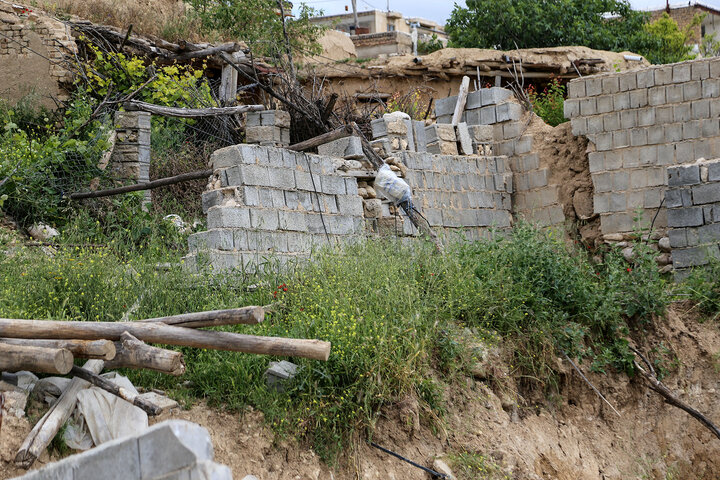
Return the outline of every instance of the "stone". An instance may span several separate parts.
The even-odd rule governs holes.
[[[667,209],[667,218],[668,226],[673,227],[686,227],[699,226],[703,224],[703,209],[700,207],[692,207],[688,208]]]
[[[363,200],[363,204],[364,214],[366,218],[380,218],[382,215],[382,200],[375,198],[372,198]]]
[[[437,472],[445,475],[448,480],[457,480],[453,473],[449,466],[448,466],[446,462],[439,458],[436,458],[433,462],[433,469]]]
[[[266,383],[268,389],[279,392],[283,392],[296,376],[300,369],[300,367],[294,363],[282,360],[278,362],[271,362],[268,369],[265,371]]]

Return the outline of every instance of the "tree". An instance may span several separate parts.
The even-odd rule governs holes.
[[[689,55],[693,47],[689,44],[695,40],[694,28],[701,23],[704,15],[695,15],[692,21],[684,29],[680,29],[676,21],[670,17],[667,13],[663,13],[657,20],[644,26],[645,31],[651,36],[649,43],[642,49],[637,51],[643,54],[651,63],[656,64],[674,63],[694,58],[694,55]]]
[[[581,45],[596,49],[620,51],[633,50],[633,46],[647,44],[649,35],[643,28],[649,14],[633,11],[626,0],[466,0],[466,8],[456,5],[446,26],[452,46],[504,49]]]

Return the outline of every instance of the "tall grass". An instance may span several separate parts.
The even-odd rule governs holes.
[[[254,274],[190,274],[179,268],[157,270],[155,262],[177,260],[177,254],[167,250],[166,230],[153,230],[141,247],[133,243],[131,256],[122,246],[129,236],[118,233],[106,249],[62,249],[50,259],[26,249],[0,259],[0,317],[68,319],[90,321],[118,320],[136,300],[140,304],[132,319],[235,306],[277,304],[262,325],[225,327],[233,331],[263,335],[322,339],[333,343],[328,363],[299,359],[300,373],[284,393],[267,390],[263,373],[272,358],[183,347],[188,369],[183,387],[177,379],[150,372],[131,373],[132,379],[143,386],[168,389],[178,397],[203,398],[212,404],[237,409],[249,404],[264,411],[269,422],[279,430],[305,436],[323,457],[332,459],[353,430],[373,425],[380,408],[411,394],[441,412],[444,407],[442,383],[434,372],[441,371],[446,382],[452,382],[473,360],[467,343],[501,341],[512,356],[513,374],[536,378],[552,386],[552,361],[559,350],[588,359],[596,369],[629,368],[627,345],[628,325],[638,325],[665,307],[664,285],[649,255],[630,268],[616,253],[609,252],[603,265],[592,264],[583,252],[569,250],[561,240],[521,225],[507,236],[483,243],[456,243],[443,255],[435,254],[431,245],[417,244],[410,247],[394,241],[367,241],[339,250],[316,252],[312,261],[291,271]]]

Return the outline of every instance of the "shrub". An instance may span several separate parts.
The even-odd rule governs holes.
[[[552,79],[542,92],[538,92],[533,84],[526,89],[529,98],[534,112],[548,124],[554,127],[567,121],[564,115],[564,104],[565,86],[561,84],[558,79]]]
[[[430,39],[426,41],[419,40],[418,43],[417,50],[419,55],[426,55],[441,49],[445,48],[445,45],[438,39],[437,34],[433,33]]]

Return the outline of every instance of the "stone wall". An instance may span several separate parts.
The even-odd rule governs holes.
[[[209,188],[202,196],[203,211],[207,213],[207,231],[196,233],[189,237],[190,254],[185,260],[190,267],[209,265],[216,269],[252,269],[261,264],[282,264],[308,257],[314,247],[354,240],[364,233],[363,204],[358,192],[356,179],[342,176],[336,172],[330,157],[295,152],[279,148],[244,144],[227,147],[214,152],[211,159],[214,172]]]
[[[705,265],[712,260],[720,260],[720,158],[712,161],[700,162],[689,165],[680,165],[668,167],[668,188],[665,194],[665,205],[667,206],[668,232],[676,278],[684,278],[692,267]]]
[[[66,87],[72,83],[72,74],[63,66],[66,55],[76,52],[76,45],[68,27],[56,19],[35,13],[29,9],[0,0],[0,96],[12,102],[16,101],[26,95],[34,93],[38,95],[41,104],[50,108],[57,107],[51,96],[63,101],[69,99]]]
[[[568,83],[568,98],[565,102],[565,116],[571,119],[574,135],[586,135],[596,151],[589,153],[589,164],[594,187],[594,211],[600,215],[602,234],[609,235],[632,231],[638,227],[648,227],[659,210],[654,227],[663,231],[668,225],[667,210],[661,204],[666,186],[666,170],[669,165],[694,163],[698,158],[713,158],[720,155],[720,59],[716,58],[652,67],[629,72],[595,75],[574,80]]]

